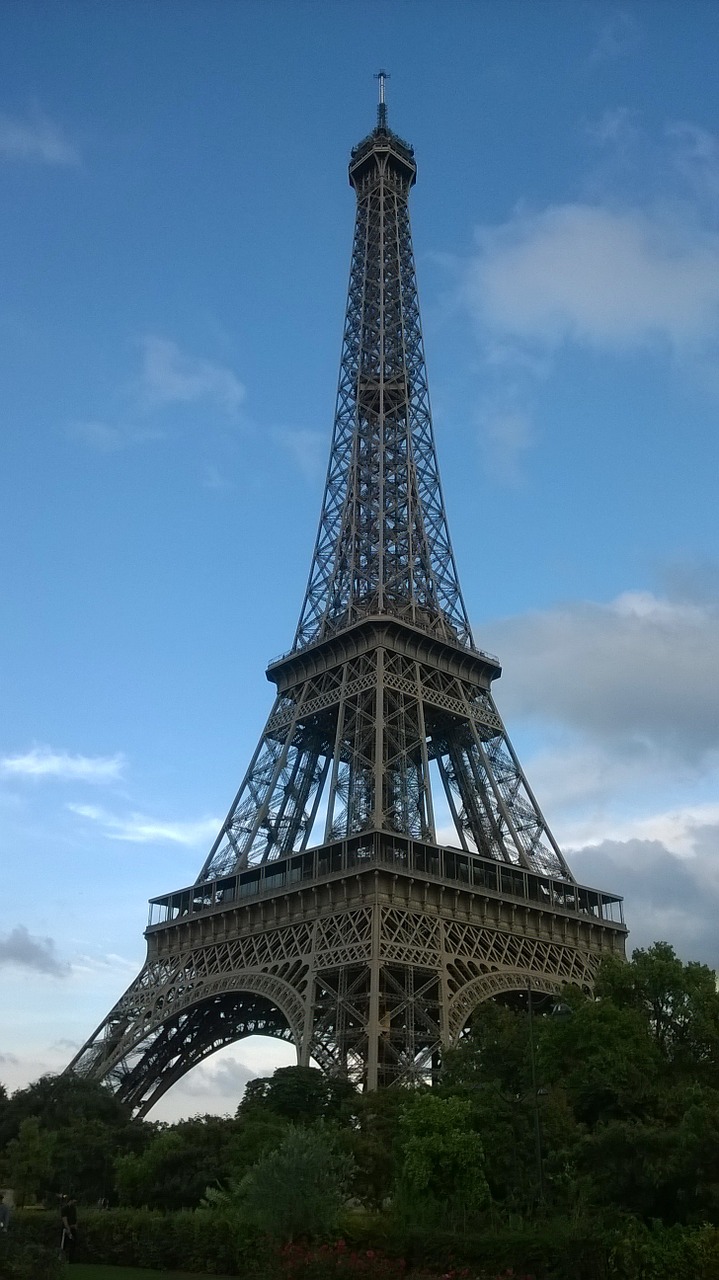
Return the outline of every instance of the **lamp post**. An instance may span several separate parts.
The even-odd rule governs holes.
[[[538,1202],[543,1204],[545,1195],[545,1184],[541,1126],[539,1108],[539,1096],[547,1091],[538,1089],[537,1085],[533,1014],[533,995],[531,979],[528,979],[527,987],[528,997],[528,1017],[530,1056],[531,1088],[533,1101],[535,1142],[535,1156],[537,1173],[538,1193]],[[571,1017],[573,1013],[572,1007],[563,1001],[559,1001],[552,1006],[552,1017],[561,1018]]]
[[[528,982],[528,1013],[531,1083],[534,1117],[535,1153],[538,1187],[538,1197],[539,1203],[543,1203],[545,1190],[541,1130],[539,1109],[534,1038],[532,987],[530,978]]]

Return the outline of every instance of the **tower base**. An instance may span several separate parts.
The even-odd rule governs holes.
[[[150,903],[146,965],[70,1066],[76,1073],[104,1080],[142,1117],[183,1074],[221,1047],[257,1033],[292,1041],[302,1065],[314,1061],[324,1070],[369,1089],[433,1081],[440,1067],[442,1050],[458,1041],[475,1007],[484,1000],[516,989],[555,993],[568,983],[590,991],[601,959],[610,954],[624,955],[626,934],[619,898],[464,852],[374,831],[155,899]]]

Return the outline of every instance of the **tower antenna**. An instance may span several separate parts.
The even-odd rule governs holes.
[[[385,82],[390,78],[390,74],[385,69],[381,69],[373,77],[378,81],[379,91],[378,104],[377,127],[383,129],[387,129],[387,109],[385,95]]]

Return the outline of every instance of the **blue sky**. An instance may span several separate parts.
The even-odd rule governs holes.
[[[373,125],[376,69],[388,67],[390,124],[415,145],[420,174],[411,207],[437,442],[460,577],[479,643],[503,659],[497,700],[539,800],[579,879],[625,893],[633,945],[668,937],[684,956],[719,965],[714,921],[719,903],[719,529],[715,512],[719,453],[719,103],[715,68],[719,20],[714,0],[664,3],[376,0],[36,4],[27,0],[0,15],[0,388],[0,793],[2,1022],[0,1076],[11,1088],[63,1065],[107,1012],[142,963],[147,898],[193,881],[242,777],[272,700],[263,667],[291,642],[310,563],[332,421],[354,211],[346,170],[349,150]],[[157,1116],[233,1108],[249,1074],[288,1059],[286,1046],[241,1043],[195,1071],[158,1106]]]

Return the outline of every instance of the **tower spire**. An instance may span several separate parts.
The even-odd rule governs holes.
[[[386,81],[391,77],[385,69],[381,69],[375,74],[375,78],[378,82],[378,98],[377,129],[384,130],[388,129],[387,116],[387,111],[385,91]]]

